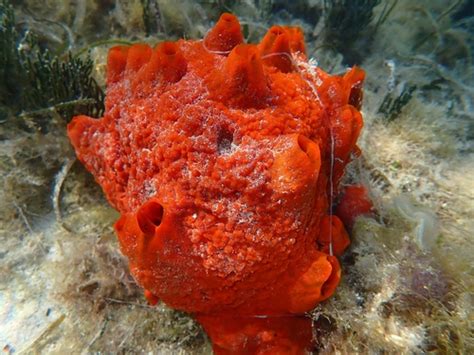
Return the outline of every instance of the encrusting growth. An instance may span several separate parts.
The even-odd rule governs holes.
[[[192,313],[203,325],[210,336],[216,353],[285,352],[302,353],[311,341],[310,321],[299,316],[330,296],[339,283],[341,272],[337,258],[349,244],[348,236],[339,218],[329,215],[331,199],[352,153],[357,154],[356,142],[363,124],[359,110],[364,71],[354,67],[342,76],[331,76],[307,63],[301,29],[273,26],[259,45],[244,44],[238,20],[232,14],[224,14],[203,41],[183,40],[162,43],[153,48],[143,44],[110,49],[108,61],[106,113],[100,120],[78,115],[68,126],[68,134],[79,158],[103,189],[109,201],[122,214],[115,226],[123,253],[128,257],[131,271],[152,304],[161,300],[172,307]]]

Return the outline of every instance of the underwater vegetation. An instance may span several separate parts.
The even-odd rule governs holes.
[[[411,99],[415,90],[416,90],[416,86],[406,85],[408,86],[403,88],[401,92],[398,96],[394,95],[387,94],[381,104],[379,108],[378,112],[383,114],[385,118],[389,121],[393,120],[399,115],[404,106],[406,106]]]
[[[324,26],[322,32],[323,40],[325,46],[333,47],[336,51],[342,54],[344,58],[344,62],[350,65],[359,64],[364,56],[364,52],[368,51],[374,36],[379,26],[385,22],[397,3],[397,0],[389,1],[384,2],[382,11],[378,16],[377,21],[373,24],[374,14],[374,9],[377,5],[381,4],[381,0],[329,0],[324,2]]]
[[[10,109],[10,113],[3,112],[4,116],[13,115],[27,115],[41,119],[45,112],[54,110],[67,121],[74,115],[83,113],[95,116],[100,115],[103,110],[103,94],[102,90],[91,76],[93,68],[93,62],[89,57],[84,60],[69,53],[58,53],[53,55],[47,48],[41,46],[34,32],[28,31],[20,34],[16,29],[16,22],[12,6],[5,0],[0,5],[0,46],[1,104],[3,109]],[[40,122],[41,129],[45,129],[46,122]]]
[[[474,266],[472,262],[474,143],[473,15],[471,1],[413,0],[383,1],[306,1],[258,0],[233,1],[139,0],[22,0],[9,3],[1,1],[1,37],[0,180],[0,295],[0,343],[6,353],[31,352],[144,352],[210,354],[211,344],[201,326],[193,319],[160,303],[151,308],[128,270],[127,259],[121,255],[112,225],[118,217],[89,173],[77,161],[66,134],[66,126],[73,115],[104,116],[108,50],[113,46],[146,43],[152,47],[163,40],[204,38],[223,12],[233,12],[240,20],[244,42],[255,43],[261,39],[272,25],[297,26],[304,32],[308,64],[333,75],[340,75],[354,62],[366,71],[362,109],[365,125],[358,142],[362,154],[346,167],[341,189],[355,184],[366,188],[374,206],[369,215],[355,220],[349,234],[351,243],[339,260],[342,271],[339,285],[331,297],[318,305],[305,317],[278,325],[274,330],[284,335],[310,320],[315,353],[470,353],[474,352],[473,323]],[[229,152],[229,135],[224,134],[222,153]],[[308,332],[301,332],[301,342],[308,338]],[[226,330],[233,331],[228,317]]]

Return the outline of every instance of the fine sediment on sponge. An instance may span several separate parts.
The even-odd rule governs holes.
[[[294,42],[300,40],[293,28],[273,27],[259,44],[237,44],[235,32],[241,33],[234,17],[224,13],[204,41],[163,42],[153,51],[147,44],[134,44],[128,50],[123,76],[107,88],[107,108],[103,117],[92,121],[82,116],[76,117],[67,127],[79,161],[93,174],[111,203],[122,214],[115,226],[122,250],[129,259],[130,271],[151,303],[160,300],[170,306],[197,316],[220,317],[231,313],[244,317],[269,316],[269,330],[276,315],[302,314],[333,295],[341,277],[341,268],[333,249],[333,235],[337,254],[341,254],[349,241],[342,225],[321,228],[321,220],[331,213],[330,206],[345,167],[350,160],[362,125],[361,113],[349,103],[354,86],[359,90],[364,75],[349,75],[362,70],[353,69],[348,75],[332,76],[320,70],[321,79],[292,70],[297,57],[300,62],[307,63],[303,53],[291,53],[290,36]],[[246,342],[237,334],[228,334],[228,340],[211,338],[214,348],[244,352]],[[284,351],[284,346],[274,338],[262,339],[255,333],[248,341],[256,342],[255,351]],[[294,343],[297,352],[304,352],[310,345]],[[231,49],[229,53],[209,50],[209,45],[216,49]],[[266,120],[267,131],[254,124]],[[329,239],[329,247],[315,241]],[[112,49],[112,58],[117,58],[117,49]],[[186,129],[189,124],[195,125],[195,130]]]

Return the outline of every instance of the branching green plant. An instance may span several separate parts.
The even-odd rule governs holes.
[[[141,0],[143,11],[143,21],[145,29],[146,35],[149,36],[159,31],[163,31],[161,20],[161,15],[158,2],[155,0]]]
[[[400,94],[397,96],[392,93],[388,93],[384,98],[378,110],[379,113],[383,114],[384,118],[389,122],[393,121],[400,115],[402,110],[409,102],[412,99],[414,91],[417,89],[416,85],[406,84],[403,88]]]
[[[61,60],[57,57],[52,57],[48,51],[37,54],[36,59],[27,58],[25,67],[28,78],[27,82],[30,86],[31,91],[25,95],[24,100],[25,107],[29,108],[31,114],[40,113],[46,109],[55,108],[63,117],[68,118],[78,114],[87,114],[94,117],[100,116],[103,112],[103,101],[104,97],[101,89],[92,77],[93,62],[89,57],[85,60],[67,54],[65,60]]]
[[[1,0],[0,5],[0,91],[1,95],[0,104],[11,112],[13,116],[25,115],[34,117],[41,128],[45,128],[47,113],[55,110],[68,122],[73,115],[86,114],[95,117],[100,116],[104,109],[104,93],[92,76],[93,63],[89,56],[84,60],[78,57],[73,57],[69,52],[60,56],[52,55],[47,49],[41,48],[32,32],[28,32],[22,36],[15,30],[15,19],[12,5],[6,0]]]
[[[374,14],[374,8],[382,2],[379,0],[324,0],[324,25],[323,35],[324,47],[331,47],[343,54],[345,62],[349,64],[358,64],[361,60],[362,52],[368,49],[375,33],[381,24],[385,22],[399,0],[387,1],[382,11],[377,20],[375,25],[372,25]]]
[[[0,102],[2,105],[7,105],[17,100],[19,95],[19,84],[17,75],[21,70],[21,63],[19,51],[17,49],[17,43],[18,35],[15,30],[15,21],[13,9],[6,0],[2,0],[0,4],[0,89]]]

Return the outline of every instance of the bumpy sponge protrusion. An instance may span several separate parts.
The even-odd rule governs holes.
[[[83,115],[74,117],[76,118],[68,124],[68,135],[71,142],[75,149],[80,149],[89,153],[88,149],[90,145],[90,140],[87,136],[87,132],[95,131],[97,127],[97,120],[90,117]]]
[[[151,82],[160,78],[163,82],[170,83],[174,83],[180,80],[185,75],[187,68],[187,62],[176,42],[162,42],[154,50],[150,60],[144,70],[144,80]]]
[[[162,42],[156,46],[152,51],[150,48],[150,56],[147,57],[147,61],[137,73],[133,73],[132,80],[131,91],[136,94],[142,97],[148,96],[156,92],[170,84],[178,82],[186,73],[187,69],[187,62],[182,53],[177,42]]]
[[[315,252],[314,260],[306,272],[301,275],[296,281],[289,293],[290,302],[288,306],[288,311],[292,313],[302,313],[309,309],[312,309],[318,303],[330,297],[339,283],[341,275],[340,265],[337,258],[320,252]]]
[[[347,232],[344,227],[343,223],[341,221],[337,216],[333,215],[326,215],[322,220],[320,226],[320,234],[317,240],[319,246],[321,251],[328,254],[333,254],[337,256],[342,255],[345,250],[350,244],[350,240]]]
[[[347,96],[347,102],[358,110],[360,110],[362,102],[363,96],[362,85],[365,78],[365,72],[358,67],[354,67],[347,71],[343,78],[344,86],[344,90]]]
[[[272,188],[280,194],[291,196],[292,199],[301,200],[308,198],[307,194],[312,194],[318,178],[321,165],[321,158],[319,146],[314,142],[303,135],[299,134],[293,134],[281,137],[274,149],[274,159],[273,164],[270,170],[272,179]]]
[[[128,53],[126,66],[125,71],[130,75],[136,72],[146,64],[149,60],[152,54],[152,50],[149,45],[145,44],[135,44],[129,48]]]
[[[235,16],[229,13],[223,13],[220,18],[216,24],[207,35],[204,40],[204,44],[207,49],[212,51],[223,52],[229,52],[236,46],[243,43],[243,38],[239,21]]]
[[[127,46],[115,46],[110,49],[108,53],[107,68],[107,87],[121,80],[122,79],[122,75],[125,69],[127,62],[127,58],[129,47]]]
[[[242,44],[235,47],[231,52],[225,62],[223,71],[218,75],[216,80],[211,83],[211,89],[215,94],[217,99],[224,101],[232,106],[241,108],[250,107],[259,107],[264,106],[265,101],[269,94],[269,89],[266,77],[264,73],[262,60],[257,45],[252,45]]]
[[[137,213],[137,219],[138,225],[141,231],[146,235],[150,236],[154,236],[157,228],[159,227],[162,221],[163,217],[163,206],[158,202],[154,199],[153,199],[143,204],[139,209]]]
[[[304,55],[306,51],[304,37],[304,35],[300,27],[294,27],[286,26],[282,28],[284,28],[289,38],[290,48],[291,52],[296,53],[300,53]]]
[[[277,26],[272,26],[262,40],[259,46],[264,63],[268,65],[271,65],[277,68],[282,72],[286,73],[292,71],[292,63],[290,45],[290,40],[287,31],[283,27]]]

